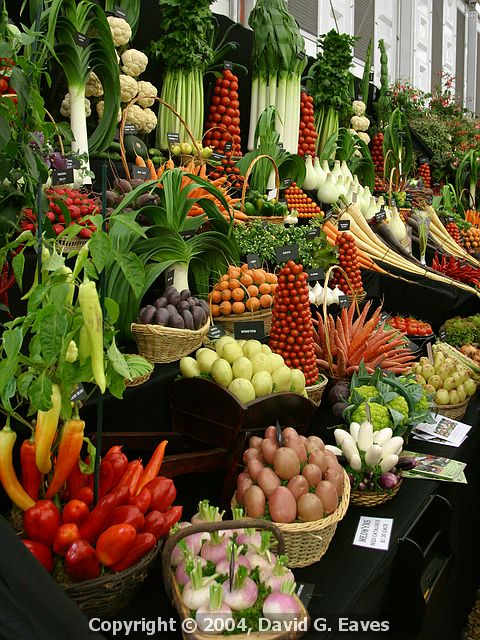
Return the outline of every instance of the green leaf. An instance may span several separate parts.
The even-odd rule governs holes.
[[[46,370],[44,371],[31,383],[28,395],[32,406],[37,410],[48,411],[52,406],[52,382]]]
[[[3,151],[10,139],[11,131],[7,121],[2,117],[0,119],[0,150]]]
[[[91,442],[89,438],[85,437],[83,439],[87,444],[87,454],[89,458],[89,462],[88,465],[79,458],[79,465],[81,472],[89,475],[93,474],[95,467],[96,453],[96,449],[92,442]]]
[[[120,311],[119,306],[116,301],[111,298],[107,297],[105,300],[105,305],[109,321],[113,326],[117,321],[119,317]]]
[[[47,365],[50,366],[59,358],[65,336],[68,326],[68,322],[66,316],[62,313],[56,311],[45,316],[40,323],[39,332],[42,351],[43,356]]]
[[[107,366],[106,373],[107,386],[111,394],[118,399],[122,399],[123,393],[125,389],[125,380],[124,376],[120,374],[114,369],[113,365]]]
[[[137,297],[140,297],[143,293],[145,281],[145,272],[143,263],[137,255],[133,254],[123,255],[115,252],[115,259],[118,263],[127,281],[130,285]]]
[[[62,283],[52,286],[49,296],[49,301],[57,310],[65,308],[65,301],[70,292],[70,285],[67,283]]]
[[[89,250],[96,268],[99,274],[105,268],[111,256],[112,248],[112,244],[110,239],[106,233],[102,232],[93,233],[89,243]]]
[[[114,339],[113,338],[110,346],[107,351],[107,355],[113,366],[113,367],[118,374],[123,376],[124,378],[131,379],[130,371],[127,363],[122,353],[118,349]]]
[[[29,371],[25,371],[18,376],[17,383],[18,391],[22,397],[27,398],[29,397],[29,390],[32,383],[35,377],[35,373],[31,370],[27,370]]]
[[[12,359],[16,358],[20,351],[23,341],[23,335],[22,328],[19,326],[14,329],[7,331],[3,332],[3,345],[7,358]]]
[[[16,282],[17,282],[20,289],[22,288],[23,274],[25,262],[25,259],[23,251],[13,257],[12,264]]]

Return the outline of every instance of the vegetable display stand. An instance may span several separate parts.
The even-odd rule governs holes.
[[[188,355],[200,347],[209,330],[211,320],[207,319],[207,321],[199,330],[179,329],[157,325],[132,323],[131,328],[132,333],[137,344],[139,354],[154,363],[170,363],[179,360],[183,357]]]
[[[272,312],[271,308],[254,311],[247,311],[241,314],[232,314],[228,316],[218,316],[212,319],[212,323],[219,323],[225,330],[229,334],[234,335],[235,331],[235,324],[254,321],[264,321],[264,330],[265,336],[269,336],[272,319]]]
[[[88,617],[108,618],[118,613],[130,602],[136,590],[146,578],[149,570],[157,557],[161,547],[161,540],[156,546],[133,566],[123,571],[116,573],[108,573],[98,578],[76,583],[60,584],[69,597],[74,601],[82,612]]]
[[[371,491],[373,492],[354,490],[352,488],[350,495],[350,503],[352,506],[373,507],[383,504],[393,498],[398,492],[402,483],[402,477],[393,489],[382,491]]]
[[[344,486],[343,493],[337,508],[333,513],[319,520],[308,522],[284,523],[275,523],[282,533],[285,541],[285,552],[288,557],[287,565],[291,568],[297,568],[309,566],[321,560],[326,552],[335,533],[338,522],[344,518],[350,502],[350,482],[347,474],[344,470]],[[231,507],[235,509],[238,505],[235,494],[231,502]]]
[[[468,398],[462,402],[457,404],[445,405],[440,405],[433,403],[432,408],[432,412],[449,418],[457,420],[461,420],[465,415],[468,405],[470,398]]]
[[[317,405],[320,405],[323,394],[328,382],[328,377],[321,375],[320,380],[317,384],[306,387],[306,391],[308,398]]]
[[[272,163],[275,180],[276,198],[278,199],[280,188],[280,178],[278,168],[274,160],[270,155],[262,154],[254,158],[248,168],[245,174],[245,178],[242,190],[241,201],[242,209],[244,208],[246,195],[248,184],[248,180],[256,163],[262,159],[266,159]],[[258,220],[265,221],[272,224],[283,224],[284,220],[284,216],[248,216],[246,223],[252,223]]]
[[[183,603],[179,587],[173,575],[171,567],[171,559],[172,553],[178,543],[187,536],[197,533],[204,532],[223,531],[242,528],[249,528],[262,529],[271,531],[277,540],[278,554],[283,554],[285,547],[284,537],[280,528],[273,523],[266,520],[246,519],[242,520],[223,521],[212,523],[204,523],[192,525],[181,529],[167,539],[162,556],[162,569],[165,589],[170,600],[183,620],[192,617],[190,612]],[[300,607],[300,614],[297,619],[299,624],[291,624],[292,629],[274,632],[270,631],[257,632],[251,630],[244,633],[235,634],[234,637],[243,640],[249,639],[258,640],[295,640],[303,635],[310,625],[310,618],[303,604],[298,600]],[[190,632],[182,630],[183,640],[206,640],[211,637],[213,633],[208,633],[197,630]],[[301,626],[302,630],[296,629]]]

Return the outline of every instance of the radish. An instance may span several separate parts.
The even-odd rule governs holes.
[[[260,568],[259,575],[260,579],[266,586],[271,588],[272,592],[279,592],[284,583],[290,581],[294,581],[294,577],[293,574],[285,565],[287,558],[286,556],[278,556],[272,570],[270,567]]]
[[[183,585],[190,583],[190,577],[186,570],[187,565],[189,561],[193,561],[193,555],[187,550],[187,554],[184,560],[176,567],[175,574],[175,578],[178,584]],[[203,569],[206,565],[208,563],[201,557],[201,565]]]
[[[224,511],[220,513],[218,507],[210,506],[209,501],[206,499],[199,502],[198,507],[198,511],[191,519],[191,524],[197,524],[205,522],[212,522],[221,521],[224,515]]]
[[[301,606],[298,600],[294,595],[296,585],[294,581],[288,581],[283,584],[281,591],[272,593],[267,596],[263,604],[263,616],[271,621],[290,621],[298,619],[302,612]]]
[[[187,562],[186,571],[190,578],[190,583],[185,586],[182,593],[182,600],[184,605],[191,610],[196,610],[200,607],[209,605],[209,589],[210,585],[216,578],[218,574],[208,577],[203,576],[201,558],[196,558],[188,563]]]
[[[227,575],[229,574],[231,559],[233,553],[234,559],[234,571],[236,571],[240,565],[244,565],[249,571],[251,568],[250,563],[246,556],[241,554],[242,549],[241,546],[237,546],[235,541],[230,541],[226,547],[227,559],[219,562],[216,565],[216,572],[221,575]]]
[[[257,585],[252,579],[248,577],[248,571],[245,566],[240,566],[236,571],[231,590],[229,584],[229,580],[223,583],[222,588],[224,602],[234,611],[241,611],[254,605],[257,599],[258,593]]]
[[[205,606],[200,606],[197,610],[195,616],[195,620],[200,631],[209,633],[215,635],[222,633],[233,628],[235,624],[230,607],[222,602],[222,586],[216,583],[210,585],[209,592],[209,603]]]
[[[208,561],[210,561],[216,565],[219,562],[227,560],[227,548],[228,540],[225,536],[220,536],[218,531],[214,531],[210,533],[210,541],[204,542],[200,552],[201,557]]]
[[[276,555],[272,552],[270,552],[271,532],[269,531],[263,531],[260,533],[261,541],[259,547],[252,547],[245,555],[253,569],[257,567],[261,570],[263,568],[267,570],[271,567],[272,563],[276,561]]]

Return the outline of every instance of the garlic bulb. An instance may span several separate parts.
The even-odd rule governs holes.
[[[332,294],[332,303],[339,305],[339,297],[345,294],[339,289],[338,285],[333,289]]]
[[[313,161],[311,156],[307,155],[305,158],[306,175],[303,183],[302,188],[307,191],[318,189],[319,186],[316,172],[313,165]]]
[[[310,304],[315,305],[316,305],[316,297],[311,287],[309,287],[309,291],[308,295]]]
[[[313,288],[313,292],[315,299],[315,304],[318,306],[322,303],[323,299],[323,288],[318,281],[317,281],[314,287]]]

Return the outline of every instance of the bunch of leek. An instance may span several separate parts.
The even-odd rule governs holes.
[[[117,124],[117,119],[120,102],[120,90],[117,59],[111,32],[104,10],[95,3],[89,0],[47,0],[44,4],[44,22],[47,32],[46,39],[65,73],[70,99],[70,124],[74,139],[72,150],[77,152],[81,159],[84,184],[91,184],[89,160],[89,152],[102,151],[107,148],[113,139]],[[91,71],[95,72],[104,87],[105,101],[104,113],[92,135],[88,137],[85,107],[85,88],[88,76]],[[84,47],[79,42],[79,33],[89,38]]]
[[[300,109],[301,77],[307,63],[305,44],[297,23],[288,11],[284,0],[258,0],[249,17],[249,25],[253,29],[252,72],[252,90],[248,150],[254,149],[254,138],[258,120],[265,108],[274,105],[277,110],[276,128],[285,149],[292,153],[296,153],[298,148]]]
[[[413,166],[414,155],[413,154],[413,145],[410,132],[405,114],[397,107],[392,113],[386,126],[384,132],[383,148],[384,160],[384,170],[385,178],[388,179],[395,173],[397,174],[397,184],[403,177],[407,177]]]
[[[480,161],[478,149],[472,149],[462,159],[456,171],[455,177],[456,189],[460,202],[463,198],[464,191],[467,193],[467,208],[476,209],[476,193],[480,178]],[[464,188],[468,183],[468,189]]]

